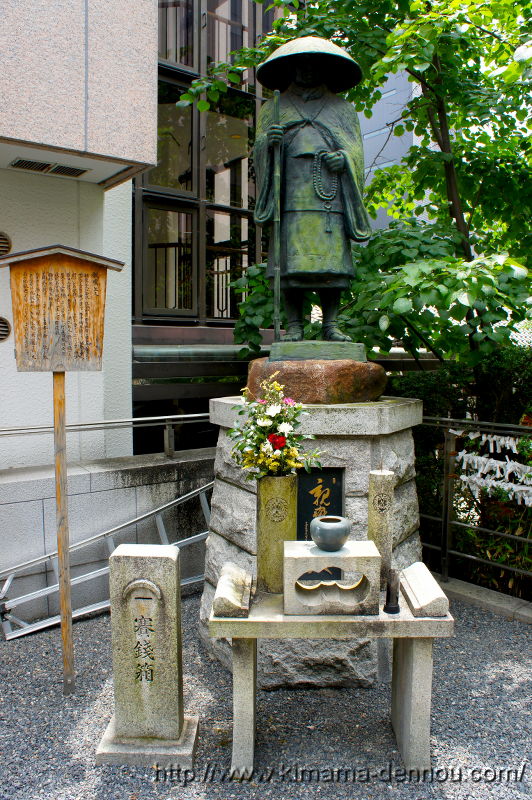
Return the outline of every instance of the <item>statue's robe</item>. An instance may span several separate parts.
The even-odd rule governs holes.
[[[286,288],[346,288],[354,274],[351,253],[351,241],[366,241],[370,234],[370,225],[362,197],[364,174],[362,142],[357,114],[351,104],[322,87],[306,90],[292,85],[280,97],[280,124],[284,127],[281,156],[281,283]],[[268,145],[267,132],[273,121],[273,101],[269,100],[262,108],[258,120],[254,154],[257,189],[255,221],[266,226],[272,222],[274,213],[273,173],[273,147]],[[343,152],[345,167],[337,176],[337,188],[334,198],[324,199],[319,196],[332,194],[335,178],[322,160],[317,164],[314,157],[318,151]],[[273,278],[272,236],[266,275]]]

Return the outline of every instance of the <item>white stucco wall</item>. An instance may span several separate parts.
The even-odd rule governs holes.
[[[103,372],[67,373],[66,382],[67,423],[102,420],[111,416],[131,417],[130,291],[131,275],[131,188],[129,183],[111,190],[106,197],[102,188],[91,184],[48,176],[16,173],[0,169],[0,229],[11,238],[14,252],[58,243],[126,261],[123,272],[108,275]],[[13,332],[0,346],[0,428],[52,424],[52,377],[50,373],[18,373],[14,356]],[[47,464],[53,460],[53,438],[49,435],[2,438],[0,442],[0,469]],[[128,433],[108,434],[93,432],[82,434],[68,434],[68,459],[76,461],[131,454],[131,438]],[[12,321],[11,298],[8,268],[0,270],[0,315]]]

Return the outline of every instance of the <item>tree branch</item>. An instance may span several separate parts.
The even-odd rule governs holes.
[[[473,27],[494,38],[506,45],[510,43],[504,39],[493,31],[488,30],[481,26],[472,22],[473,21],[465,17],[466,21]]]
[[[403,315],[399,315],[404,323],[419,339],[433,354],[441,363],[445,363],[445,360],[439,352],[432,346],[430,342],[417,328],[414,324]]]

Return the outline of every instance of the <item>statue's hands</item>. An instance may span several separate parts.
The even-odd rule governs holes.
[[[326,153],[323,157],[323,160],[330,171],[334,173],[339,173],[343,171],[345,167],[345,157],[342,151],[340,149],[339,151]]]
[[[272,124],[269,128],[267,133],[268,143],[271,146],[281,142],[283,137],[283,126],[279,124]]]

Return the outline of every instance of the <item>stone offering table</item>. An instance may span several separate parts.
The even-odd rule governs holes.
[[[432,646],[434,637],[450,637],[453,632],[454,621],[449,612],[440,617],[426,617],[414,616],[406,602],[402,601],[400,613],[393,615],[383,613],[382,597],[378,615],[358,616],[334,615],[299,616],[283,614],[283,595],[263,594],[256,597],[248,618],[221,618],[211,615],[209,619],[209,633],[216,638],[232,639],[233,673],[233,745],[232,770],[248,770],[253,769],[255,729],[255,707],[257,664],[257,639],[334,639],[343,640],[355,638],[381,639],[388,638],[393,640],[393,662],[391,719],[400,752],[407,770],[430,768],[430,726],[432,671]]]
[[[382,397],[378,401],[343,404],[305,406],[306,415],[302,417],[301,433],[316,436],[306,445],[310,449],[319,449],[322,468],[338,470],[342,477],[342,505],[333,512],[348,517],[352,523],[350,540],[359,541],[368,539],[368,502],[371,470],[390,471],[393,486],[382,486],[378,492],[393,493],[393,501],[379,524],[387,521],[391,529],[391,548],[386,560],[386,565],[401,569],[420,559],[419,514],[415,482],[415,463],[412,427],[422,422],[422,403],[417,399]],[[205,586],[202,600],[200,633],[208,650],[230,668],[231,652],[227,642],[209,638],[208,619],[223,564],[229,560],[255,576],[257,547],[256,528],[256,481],[246,481],[244,472],[231,457],[233,442],[228,436],[228,429],[234,426],[239,417],[235,408],[242,402],[240,397],[211,399],[210,408],[211,422],[220,426],[215,465],[215,483],[211,505],[210,533],[206,545]],[[269,642],[263,649],[258,679],[263,689],[294,685],[337,686],[371,685],[376,681],[389,681],[388,641],[354,635],[348,641],[322,640],[318,645],[323,655],[322,665],[317,657],[316,643],[304,641],[292,643],[287,638]]]

